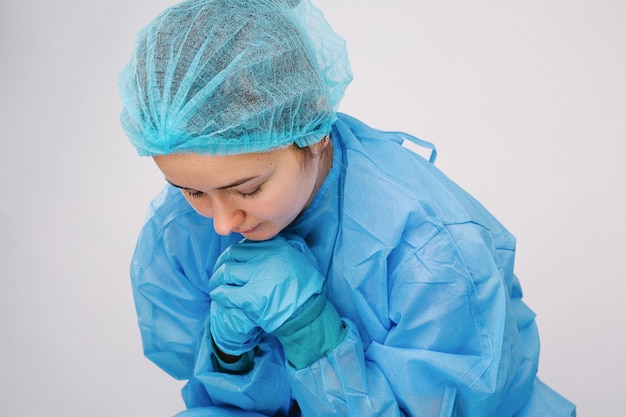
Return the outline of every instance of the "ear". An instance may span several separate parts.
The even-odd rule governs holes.
[[[314,144],[309,146],[310,153],[315,157],[319,157],[328,146],[330,142],[330,135],[326,135],[323,139]]]

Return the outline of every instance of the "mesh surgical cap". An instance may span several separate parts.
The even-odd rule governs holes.
[[[294,144],[302,147],[314,144],[330,132],[341,97],[352,78],[344,41],[330,27],[319,10],[306,0],[191,0],[177,4],[166,10],[138,33],[132,58],[122,71],[118,80],[123,106],[121,117],[122,127],[140,155],[160,155],[172,153],[191,153],[224,155],[266,151]]]

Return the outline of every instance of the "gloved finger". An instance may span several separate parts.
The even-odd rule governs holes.
[[[223,286],[243,286],[253,277],[254,267],[247,264],[225,263],[214,271],[213,275],[209,278],[209,291],[211,292],[216,288]]]
[[[239,309],[224,306],[212,301],[210,309],[210,330],[213,340],[220,350],[227,354],[237,356],[249,351],[259,344],[263,331]]]
[[[286,241],[283,237],[277,236],[271,239],[263,241],[254,241],[245,239],[228,247],[218,258],[214,267],[214,270],[226,263],[245,263],[263,259],[266,254],[274,252],[280,249],[280,247],[286,244]]]
[[[317,267],[317,260],[302,238],[295,235],[287,235],[289,239],[279,235],[267,241],[256,241],[244,240],[229,247],[219,257],[214,266],[214,273],[221,269],[226,265],[258,263],[265,264],[268,259],[274,259],[281,260],[290,259],[297,263],[307,262]],[[225,282],[215,283],[215,286],[224,284]]]
[[[268,280],[287,275],[294,269],[294,264],[302,265],[298,258],[300,255],[292,249],[288,249],[293,253],[286,253],[276,251],[267,253],[263,256],[245,263],[231,262],[227,262],[221,265],[214,273],[210,279],[209,284],[210,291],[219,286],[228,285],[241,286],[253,281],[259,281]]]
[[[302,238],[294,237],[288,242],[284,237],[277,237],[270,241],[260,242],[243,242],[230,247],[226,259],[215,272],[209,283],[211,299],[225,306],[242,310],[250,319],[267,332],[273,331],[289,319],[310,299],[322,291],[325,279],[318,269],[317,262]],[[239,255],[249,251],[261,255],[247,256],[247,262],[238,262],[245,257]]]
[[[266,305],[270,304],[274,306],[271,310],[280,313],[289,309],[290,304],[299,305],[311,296],[320,292],[325,278],[318,271],[316,265],[312,264],[303,254],[288,246],[288,253],[272,256],[250,263],[228,263],[223,265],[213,276],[210,281],[210,298],[227,306],[241,308],[254,320],[261,314],[267,313]]]
[[[311,292],[307,287],[301,289],[297,280],[287,273],[280,274],[270,270],[260,271],[257,269],[253,274],[259,276],[251,279],[243,285],[222,284],[212,289],[209,295],[212,300],[220,303],[226,306],[241,309],[247,312],[257,312],[264,311],[266,306],[270,300],[283,300],[286,304],[297,300],[298,296],[301,292],[306,294]],[[229,276],[234,275],[245,274],[252,275],[248,270],[234,266],[230,272],[223,274]],[[231,279],[221,276],[218,281],[233,281],[238,278]],[[254,319],[255,315],[248,315]]]
[[[308,300],[322,292],[322,288],[319,288],[315,285],[300,287],[297,280],[278,279],[272,285],[266,280],[262,284],[269,284],[266,289],[261,287],[258,282],[251,282],[243,287],[223,286],[217,288],[210,293],[211,297],[214,301],[230,308],[240,309],[248,317],[266,332],[271,332],[295,314]]]
[[[261,242],[245,241],[230,246],[225,251],[218,259],[214,267],[214,271],[209,281],[209,291],[222,285],[243,285],[252,278],[252,273],[259,267],[267,264],[267,260],[271,258],[279,258],[280,249],[288,244],[281,237],[279,241],[267,241]]]

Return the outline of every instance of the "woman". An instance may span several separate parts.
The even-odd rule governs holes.
[[[537,379],[538,341],[533,312],[524,305],[513,267],[515,240],[483,207],[428,162],[400,145],[409,135],[379,131],[335,110],[351,77],[344,44],[308,0],[190,0],[169,8],[139,33],[133,57],[120,76],[120,89],[124,105],[121,120],[126,133],[140,155],[152,156],[169,184],[153,203],[138,242],[130,271],[146,356],[177,379],[189,380],[183,391],[188,416],[261,415],[347,416],[575,416],[575,407]]]

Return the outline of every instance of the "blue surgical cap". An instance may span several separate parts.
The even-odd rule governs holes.
[[[344,40],[335,33],[318,10],[307,0],[188,0],[167,9],[138,33],[132,58],[122,71],[118,80],[123,106],[121,117],[122,127],[140,155],[162,155],[172,153],[191,153],[224,155],[266,151],[294,144],[302,147],[314,144],[330,132],[340,100],[352,78]]]

